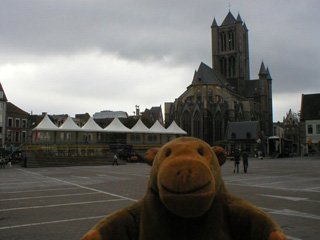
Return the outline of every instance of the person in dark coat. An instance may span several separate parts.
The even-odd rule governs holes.
[[[246,172],[247,174],[248,164],[248,155],[247,151],[245,151],[242,153],[243,165],[245,174]]]
[[[235,163],[234,168],[234,174],[237,170],[237,173],[239,173],[240,157],[240,153],[237,149],[237,151],[235,151],[234,156],[234,165]]]

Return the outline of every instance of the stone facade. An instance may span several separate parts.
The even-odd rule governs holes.
[[[174,102],[165,103],[165,121],[167,127],[174,119],[180,127],[187,131],[189,136],[199,137],[210,144],[226,138],[225,137],[227,122],[258,121],[263,141],[265,141],[267,136],[271,136],[273,131],[272,110],[272,79],[269,70],[262,61],[257,79],[250,80],[248,31],[247,27],[242,21],[239,14],[236,20],[230,11],[220,27],[214,18],[211,28],[212,44],[212,68],[202,62],[194,75],[192,83],[188,86],[186,91],[179,96]]]

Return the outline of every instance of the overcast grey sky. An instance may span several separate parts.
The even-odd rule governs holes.
[[[250,68],[251,79],[257,79],[262,59],[269,68],[273,81],[273,98],[274,122],[282,119],[290,108],[295,112],[299,112],[301,94],[320,93],[319,69],[320,47],[319,13],[320,1],[315,0],[293,1],[268,0],[262,1],[244,0],[240,1],[208,0],[197,1],[191,0],[114,0],[1,0],[0,5],[0,79],[8,100],[27,112],[57,114],[65,113],[71,115],[87,112],[91,115],[102,110],[122,110],[131,115],[135,109],[135,105],[140,105],[141,110],[161,105],[164,110],[164,102],[172,102],[183,93],[192,81],[194,72],[202,61],[211,67],[211,44],[210,27],[214,18],[220,26],[229,11],[229,1],[235,18],[239,12],[249,30]]]

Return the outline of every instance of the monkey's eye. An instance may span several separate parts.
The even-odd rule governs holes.
[[[199,148],[198,151],[199,155],[204,156],[204,154],[203,149]]]
[[[166,157],[170,156],[171,154],[171,149],[168,149],[166,152]]]

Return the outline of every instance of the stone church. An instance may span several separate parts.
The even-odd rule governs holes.
[[[201,62],[199,68],[195,71],[192,82],[182,94],[173,102],[165,103],[165,122],[168,127],[173,120],[191,136],[201,138],[210,144],[225,139],[226,131],[228,122],[258,121],[260,133],[263,138],[272,135],[273,116],[272,109],[272,79],[269,70],[262,61],[258,75],[258,79],[250,79],[248,30],[246,25],[242,20],[239,13],[236,19],[230,10],[221,25],[217,25],[215,17],[211,26],[212,58],[212,65],[211,67]]]

